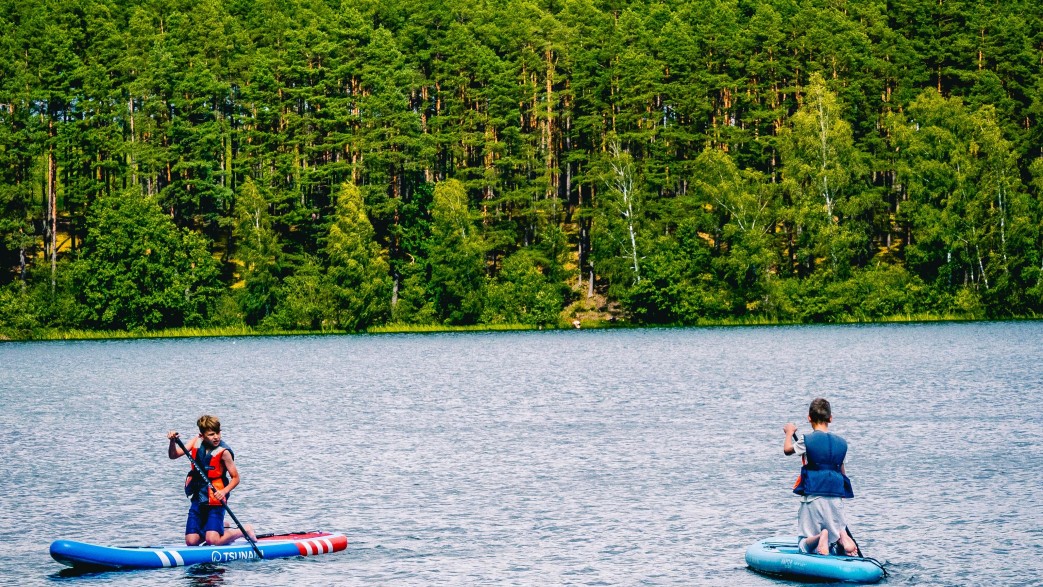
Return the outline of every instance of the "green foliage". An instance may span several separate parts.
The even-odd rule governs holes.
[[[220,290],[217,265],[210,253],[210,243],[202,236],[176,227],[170,217],[163,212],[155,201],[134,189],[99,198],[93,205],[87,218],[87,237],[79,256],[71,268],[74,292],[82,308],[84,325],[104,329],[149,329],[199,325],[203,323]]]
[[[655,248],[656,253],[645,259],[644,278],[629,289],[623,298],[623,303],[629,315],[638,322],[661,324],[693,324],[704,318],[715,319],[722,318],[733,314],[733,295],[724,282],[718,279],[711,266],[712,251],[708,244],[698,233],[694,223],[686,222],[678,230],[678,240],[662,239]]]
[[[593,226],[591,263],[602,277],[609,282],[608,292],[611,297],[621,297],[628,288],[638,285],[642,278],[641,267],[646,234],[641,177],[632,155],[621,148],[617,140],[610,145],[608,154],[599,161],[598,181],[606,189],[596,205]]]
[[[549,261],[531,250],[522,249],[504,260],[503,265],[497,277],[489,282],[486,288],[485,304],[481,319],[485,324],[525,324],[535,326],[556,325],[564,302],[562,286],[545,275],[545,267],[550,265]]]
[[[402,325],[555,324],[561,307],[583,294],[639,323],[867,320],[932,313],[980,317],[1035,315],[1043,311],[1043,63],[1040,59],[1043,19],[1036,5],[1022,0],[994,5],[948,2],[710,2],[706,0],[466,4],[364,1],[359,3],[75,2],[7,3],[0,13],[0,276],[9,329],[152,328],[196,324],[287,330],[365,330],[390,321]]]
[[[17,338],[25,338],[41,326],[40,318],[37,314],[37,310],[24,284],[20,283],[11,283],[0,287],[0,336],[9,336]]]
[[[259,326],[263,329],[284,330],[323,331],[338,328],[336,307],[333,291],[323,276],[319,267],[315,262],[309,259],[282,282],[275,293],[279,303],[274,312],[266,317]]]
[[[695,197],[675,214],[681,224],[677,238],[689,250],[699,250],[702,239],[697,231],[701,227],[724,253],[713,256],[711,252],[703,252],[700,256],[709,257],[718,276],[725,281],[746,309],[756,311],[771,281],[777,278],[774,273],[781,264],[773,230],[779,221],[779,190],[756,171],[739,169],[728,155],[718,150],[708,149],[703,151],[695,161],[693,188]],[[690,218],[686,223],[679,219],[686,216]],[[742,307],[737,307],[735,311],[742,312]]]
[[[208,326],[212,328],[222,329],[225,328],[245,328],[246,325],[244,316],[239,306],[235,296],[231,291],[226,291],[215,300],[213,309],[209,317]]]
[[[358,331],[385,319],[389,312],[391,289],[388,265],[374,239],[374,232],[365,211],[361,192],[354,184],[344,183],[338,196],[334,220],[330,227],[325,250],[328,260],[326,279],[332,300],[332,310],[336,327],[350,331]]]
[[[237,255],[240,264],[240,278],[244,284],[240,294],[239,305],[243,310],[248,324],[258,324],[272,312],[277,302],[276,293],[283,266],[282,250],[269,213],[270,205],[261,190],[253,180],[247,179],[241,189],[236,202],[236,221],[233,231],[238,246]]]
[[[430,275],[428,289],[436,315],[444,324],[457,325],[474,324],[481,316],[484,296],[485,268],[483,244],[473,225],[463,184],[455,179],[437,184],[434,191],[432,213],[432,233],[429,248]]]
[[[800,312],[797,317],[801,322],[837,322],[852,319],[860,321],[869,321],[917,314],[925,309],[923,305],[926,297],[923,284],[899,267],[881,266],[862,270],[843,281],[833,281],[825,279],[806,280],[801,292],[802,298],[798,305]]]
[[[822,263],[832,273],[842,277],[865,247],[866,237],[851,222],[873,205],[864,205],[856,195],[861,187],[856,182],[864,173],[850,124],[844,119],[841,106],[834,94],[828,90],[822,75],[812,74],[801,108],[790,118],[789,125],[781,133],[779,143],[783,164],[783,188],[791,200],[784,216],[786,223],[800,236],[794,242],[796,250],[790,253],[799,263],[798,274],[806,274],[815,270]]]
[[[903,217],[910,225],[910,243],[907,257],[912,267],[951,291],[969,285],[978,291],[978,297],[998,315],[1021,311],[1033,305],[1021,295],[1032,284],[1024,280],[1025,275],[1034,273],[1034,260],[1038,258],[1038,222],[1033,221],[1032,202],[1020,180],[1012,145],[1002,137],[992,106],[970,111],[959,98],[947,99],[929,91],[920,95],[909,108],[909,115],[915,122],[895,121],[896,141],[903,154],[900,168],[907,180],[911,203]]]
[[[84,310],[78,298],[74,283],[76,260],[64,258],[57,261],[53,284],[51,280],[52,272],[50,267],[46,265],[29,266],[26,293],[30,297],[33,311],[38,317],[41,327],[46,328],[72,329],[85,327],[83,322]]]
[[[429,299],[428,286],[428,267],[424,264],[415,263],[402,268],[397,303],[392,307],[391,323],[417,325],[427,325],[439,323],[434,302]]]

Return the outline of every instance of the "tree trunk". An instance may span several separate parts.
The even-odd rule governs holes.
[[[545,165],[547,176],[547,185],[545,189],[545,198],[555,197],[557,181],[556,176],[553,172],[554,157],[553,128],[553,85],[554,69],[553,52],[548,46],[545,50],[546,74],[546,109],[543,127],[543,135],[546,152],[545,159]]]
[[[47,233],[51,267],[51,289],[53,294],[56,288],[56,263],[57,241],[57,174],[56,161],[52,145],[48,149],[47,162]],[[54,135],[53,120],[49,124],[49,136],[53,141]]]

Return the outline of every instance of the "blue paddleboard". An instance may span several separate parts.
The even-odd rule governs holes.
[[[755,571],[767,574],[796,579],[811,579],[858,583],[876,583],[884,576],[884,568],[873,559],[840,555],[822,555],[801,553],[798,547],[798,537],[792,536],[762,540],[748,547],[745,556],[746,563]]]
[[[257,560],[258,556],[249,542],[242,540],[223,546],[107,546],[67,540],[57,540],[50,545],[50,554],[56,561],[74,568],[96,570],[141,569],[187,566],[203,563],[224,563],[243,560]],[[318,555],[341,551],[347,549],[347,539],[344,535],[324,532],[308,532],[302,533],[258,536],[257,546],[265,559]]]

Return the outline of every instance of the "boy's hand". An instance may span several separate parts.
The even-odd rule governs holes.
[[[795,450],[793,445],[794,441],[795,432],[798,428],[792,423],[786,423],[783,428],[785,434],[783,446],[783,450],[784,454],[789,455],[794,454]]]
[[[168,439],[172,440],[175,438],[179,437],[179,435],[177,431],[171,430],[172,431],[168,431],[167,436]]]

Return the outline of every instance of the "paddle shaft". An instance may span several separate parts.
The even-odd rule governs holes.
[[[190,452],[186,447],[178,436],[173,436],[174,440],[192,464],[193,469],[197,472],[206,485],[207,489],[216,493],[217,490],[210,481],[205,471],[203,471]],[[226,495],[223,507],[235,523],[244,536],[260,559],[264,559],[263,555],[256,543],[249,535],[247,531],[227,505],[227,497]]]

